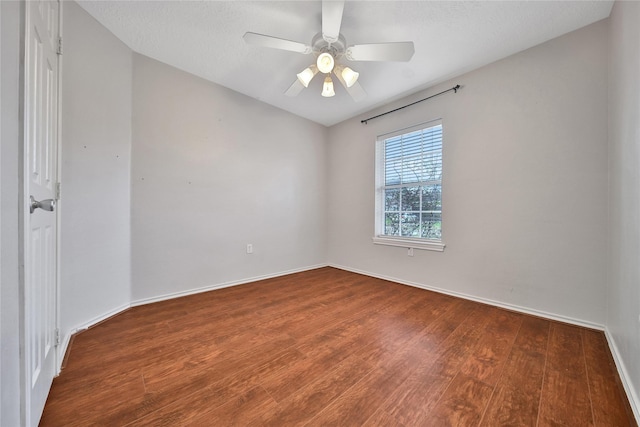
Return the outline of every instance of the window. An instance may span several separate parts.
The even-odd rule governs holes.
[[[377,163],[376,187],[376,232],[374,243],[442,251],[444,247],[442,240],[442,152],[443,130],[441,121],[435,121],[379,137],[377,141],[376,159]]]

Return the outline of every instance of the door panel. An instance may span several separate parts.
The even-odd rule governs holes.
[[[56,369],[56,356],[55,351],[57,308],[57,210],[36,209],[30,214],[29,195],[38,201],[54,198],[57,179],[57,145],[58,63],[57,48],[59,3],[55,1],[27,1],[26,6],[25,76],[25,214],[25,290],[24,331],[26,377],[25,384],[26,424],[33,427],[38,424]]]

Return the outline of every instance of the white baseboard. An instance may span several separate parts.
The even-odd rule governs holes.
[[[597,330],[604,331],[605,329],[604,325],[597,324],[592,322],[534,309],[467,294],[432,286],[421,283],[413,282],[352,268],[330,263],[328,266],[340,269],[405,285],[436,292],[456,297],[502,308],[535,316]]]
[[[132,301],[131,306],[133,307],[171,299],[177,298],[224,288],[234,286],[245,284],[262,280],[278,277],[296,273],[311,270],[328,266],[327,264],[317,264],[319,265],[308,266],[296,269],[279,272],[271,274],[251,277],[238,280],[225,282],[204,287],[167,294],[155,297],[145,298],[133,301]]]
[[[124,304],[90,320],[72,329],[66,333],[58,350],[58,374],[60,373],[63,360],[72,336],[77,333],[87,329],[103,321],[124,311],[132,306],[129,304]]]
[[[56,357],[57,355],[56,364],[57,362],[56,371],[56,376],[61,374],[62,369],[62,365],[73,333],[69,333],[65,334],[57,350]]]
[[[615,341],[608,328],[605,328],[604,332],[616,366],[618,373],[620,377],[630,405],[637,423],[640,424],[640,399],[630,380],[626,366],[621,356]]]

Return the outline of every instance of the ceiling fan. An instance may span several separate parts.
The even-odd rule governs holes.
[[[285,93],[289,97],[297,96],[310,82],[318,72],[325,74],[322,96],[330,97],[335,95],[331,76],[332,72],[349,94],[356,102],[366,97],[366,93],[358,82],[359,73],[337,62],[343,59],[351,61],[409,61],[414,53],[414,45],[412,41],[365,44],[347,46],[344,36],[340,32],[345,1],[322,1],[322,31],[314,36],[310,45],[298,42],[246,31],[243,38],[247,44],[285,50],[305,54],[312,54],[316,56],[316,62],[297,74],[297,78]]]

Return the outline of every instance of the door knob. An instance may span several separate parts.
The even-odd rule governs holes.
[[[32,197],[34,196],[30,196],[30,213],[32,213],[38,208],[42,209],[49,212],[54,211],[55,205],[56,203],[54,199],[46,199],[41,201],[37,201]]]

